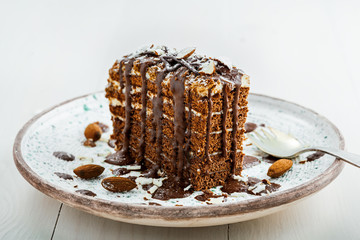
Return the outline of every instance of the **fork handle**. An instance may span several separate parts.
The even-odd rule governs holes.
[[[332,148],[324,147],[308,147],[310,148],[305,148],[300,151],[299,153],[302,153],[310,151],[319,151],[333,156],[339,158],[344,161],[357,167],[360,168],[360,155],[355,154],[351,153],[341,150]]]

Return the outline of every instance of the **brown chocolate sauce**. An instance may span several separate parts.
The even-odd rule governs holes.
[[[261,163],[261,161],[257,158],[252,156],[246,155],[245,154],[243,161],[243,169],[252,167],[257,165]]]
[[[119,81],[121,89],[124,89],[123,72],[123,69],[122,69],[124,62],[124,60],[122,60],[121,62],[120,60],[119,67]]]
[[[212,113],[213,103],[211,94],[212,90],[212,88],[209,88],[208,91],[208,114],[207,119],[206,136],[205,154],[205,156],[207,161],[210,162],[212,161],[209,152],[210,139],[211,125],[211,121]]]
[[[226,123],[228,112],[228,101],[229,87],[227,83],[224,83],[223,88],[223,109],[222,128],[222,154],[224,158],[227,158],[226,144],[227,138],[227,134]]]
[[[112,139],[109,139],[108,142],[108,146],[112,148],[115,148],[116,146],[116,140]]]
[[[53,156],[54,156],[65,161],[73,161],[75,158],[75,156],[71,154],[65,152],[59,151],[55,152],[54,151]]]
[[[96,122],[96,123],[101,129],[103,133],[108,131],[109,129],[109,127],[105,124],[101,122]]]
[[[217,195],[213,193],[213,192],[209,190],[206,190],[202,192],[204,193],[195,197],[196,200],[205,202],[206,201],[210,200],[210,198],[218,198],[224,196],[222,195]]]
[[[252,132],[253,131],[257,128],[257,124],[249,122],[246,122],[245,125],[245,132],[248,133]]]
[[[89,190],[81,189],[79,190],[74,191],[76,192],[87,196],[94,197],[97,195],[93,192]]]
[[[325,155],[325,153],[321,152],[317,151],[319,152],[316,152],[308,156],[307,155],[306,161],[310,162],[316,160]]]
[[[237,137],[236,137],[238,129],[238,121],[239,123],[238,114],[238,104],[239,100],[240,86],[236,84],[234,100],[233,105],[233,122],[232,141],[232,156],[231,161],[232,159],[231,173],[234,174],[235,174],[236,168],[236,164],[237,146]]]
[[[190,168],[190,151],[191,141],[192,129],[191,131],[192,112],[191,89],[189,89],[188,94],[188,116],[186,124],[187,124],[186,135],[187,141],[185,146],[186,162],[185,167],[184,165],[184,170],[186,170]]]
[[[58,176],[60,178],[67,180],[73,180],[73,177],[70,175],[65,173],[55,172],[53,173]]]
[[[261,194],[269,192],[270,193],[278,190],[281,186],[280,184],[272,183],[265,179],[263,180],[257,178],[251,177],[249,177],[247,182],[241,181],[239,181],[231,177],[227,179],[226,183],[224,185],[221,189],[222,191],[230,194],[236,192],[242,192],[253,195],[257,195],[260,196]],[[249,186],[250,187],[256,186],[255,185],[260,182],[264,182],[262,183],[266,185],[264,190],[263,191],[256,193],[252,192],[252,190],[249,190]]]
[[[182,182],[178,181],[169,178],[169,179],[164,180],[161,187],[160,187],[153,193],[152,197],[155,199],[164,200],[168,200],[174,198],[184,198],[190,196],[193,192],[189,190],[185,191],[183,188],[187,186],[183,186]]]
[[[83,143],[84,146],[91,147],[96,147],[96,146],[95,142],[91,139],[86,139]]]
[[[280,158],[275,157],[270,155],[264,157],[262,157],[262,161],[270,163],[274,163],[276,161],[280,159]]]
[[[140,70],[141,80],[142,78],[141,98],[142,108],[140,112],[141,124],[141,134],[139,146],[139,153],[138,160],[142,166],[144,164],[145,148],[146,144],[145,140],[146,132],[146,122],[147,102],[147,86],[146,71],[149,66],[156,63],[154,61],[150,60],[151,61],[146,61],[141,63]]]
[[[185,68],[180,68],[174,75],[171,79],[170,84],[170,88],[173,94],[174,106],[174,137],[173,146],[176,156],[172,159],[173,163],[177,170],[177,176],[178,182],[183,176],[183,168],[185,155],[184,153],[185,131],[186,126],[185,123],[185,108],[184,97],[185,89],[184,82],[187,72]]]
[[[112,174],[116,176],[124,175],[131,172],[131,171],[125,168],[118,168],[114,170],[112,170]]]
[[[146,184],[142,185],[142,189],[146,191],[147,191],[153,186],[155,185],[151,183],[150,184]]]
[[[136,181],[137,177],[135,176],[128,176],[130,177],[126,177],[134,182]]]
[[[147,204],[157,206],[163,206],[161,204],[153,202],[150,202]]]

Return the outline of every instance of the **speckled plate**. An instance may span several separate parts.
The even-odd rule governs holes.
[[[303,164],[298,163],[307,157],[303,155],[294,160],[293,168],[280,178],[270,181],[281,184],[281,188],[276,192],[259,196],[250,195],[243,193],[234,193],[225,198],[215,198],[205,203],[193,198],[201,192],[196,192],[189,197],[182,199],[173,199],[166,201],[152,199],[148,200],[144,199],[146,192],[140,187],[125,193],[112,193],[102,188],[100,184],[101,179],[112,175],[110,170],[117,167],[103,162],[106,155],[114,150],[107,145],[106,141],[111,131],[102,135],[103,141],[98,141],[95,148],[84,147],[81,142],[84,140],[83,131],[90,122],[100,121],[111,126],[108,103],[104,96],[104,92],[98,92],[67,101],[52,108],[34,117],[20,130],[15,141],[13,154],[16,165],[19,171],[27,181],[40,191],[70,206],[75,207],[96,215],[120,221],[139,224],[157,226],[189,227],[219,225],[243,221],[260,217],[276,212],[322,189],[338,176],[343,167],[343,163],[331,156],[325,156],[317,160]],[[249,97],[249,109],[248,122],[262,123],[292,134],[306,143],[344,149],[343,137],[335,126],[325,118],[310,110],[296,104],[270,97],[251,93]],[[72,170],[78,166],[90,162],[104,166],[106,171],[98,178],[91,180],[82,180],[74,176]],[[261,160],[261,164],[244,170],[242,176],[256,177],[262,179],[270,179],[266,175],[270,163]],[[53,156],[53,151],[64,151],[72,154],[77,158],[69,163]],[[245,153],[262,159],[265,155],[255,147],[245,142]],[[74,180],[65,180],[58,177],[54,172],[61,172],[73,175]],[[95,197],[85,196],[74,191],[84,189],[97,193]],[[210,189],[216,193],[220,193],[220,187]],[[149,202],[161,204],[161,206],[150,205]]]

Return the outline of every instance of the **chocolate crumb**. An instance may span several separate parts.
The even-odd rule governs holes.
[[[67,180],[73,180],[73,177],[70,175],[65,173],[55,172],[53,173],[58,176],[60,178]]]
[[[86,139],[83,143],[84,146],[91,147],[96,147],[96,146],[95,142],[91,139]]]
[[[93,192],[88,190],[82,189],[74,191],[76,192],[87,196],[94,197],[97,195]]]
[[[56,151],[58,152],[54,152],[53,155],[54,156],[60,159],[67,161],[73,161],[75,158],[75,156],[71,154],[61,151]]]

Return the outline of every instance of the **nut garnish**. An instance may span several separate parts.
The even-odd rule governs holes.
[[[89,179],[97,177],[103,173],[104,169],[102,166],[94,164],[86,164],[88,165],[84,165],[80,166],[73,170],[74,173],[79,177],[83,179]]]
[[[88,139],[92,139],[94,142],[100,139],[102,134],[102,130],[98,123],[90,123],[86,128],[84,132],[85,137]]]
[[[280,159],[278,160],[270,166],[270,167],[267,174],[269,177],[276,178],[281,176],[286,172],[292,167],[293,163],[291,160],[287,159]]]
[[[176,57],[179,59],[185,59],[189,57],[195,52],[196,48],[192,47],[183,49],[181,51],[180,50]]]
[[[109,177],[102,180],[101,185],[107,190],[113,192],[122,192],[129,191],[136,187],[137,186],[135,182],[127,178],[119,177]]]
[[[216,69],[215,64],[213,60],[210,60],[206,62],[202,65],[200,70],[199,73],[208,74],[212,74],[214,73]]]

